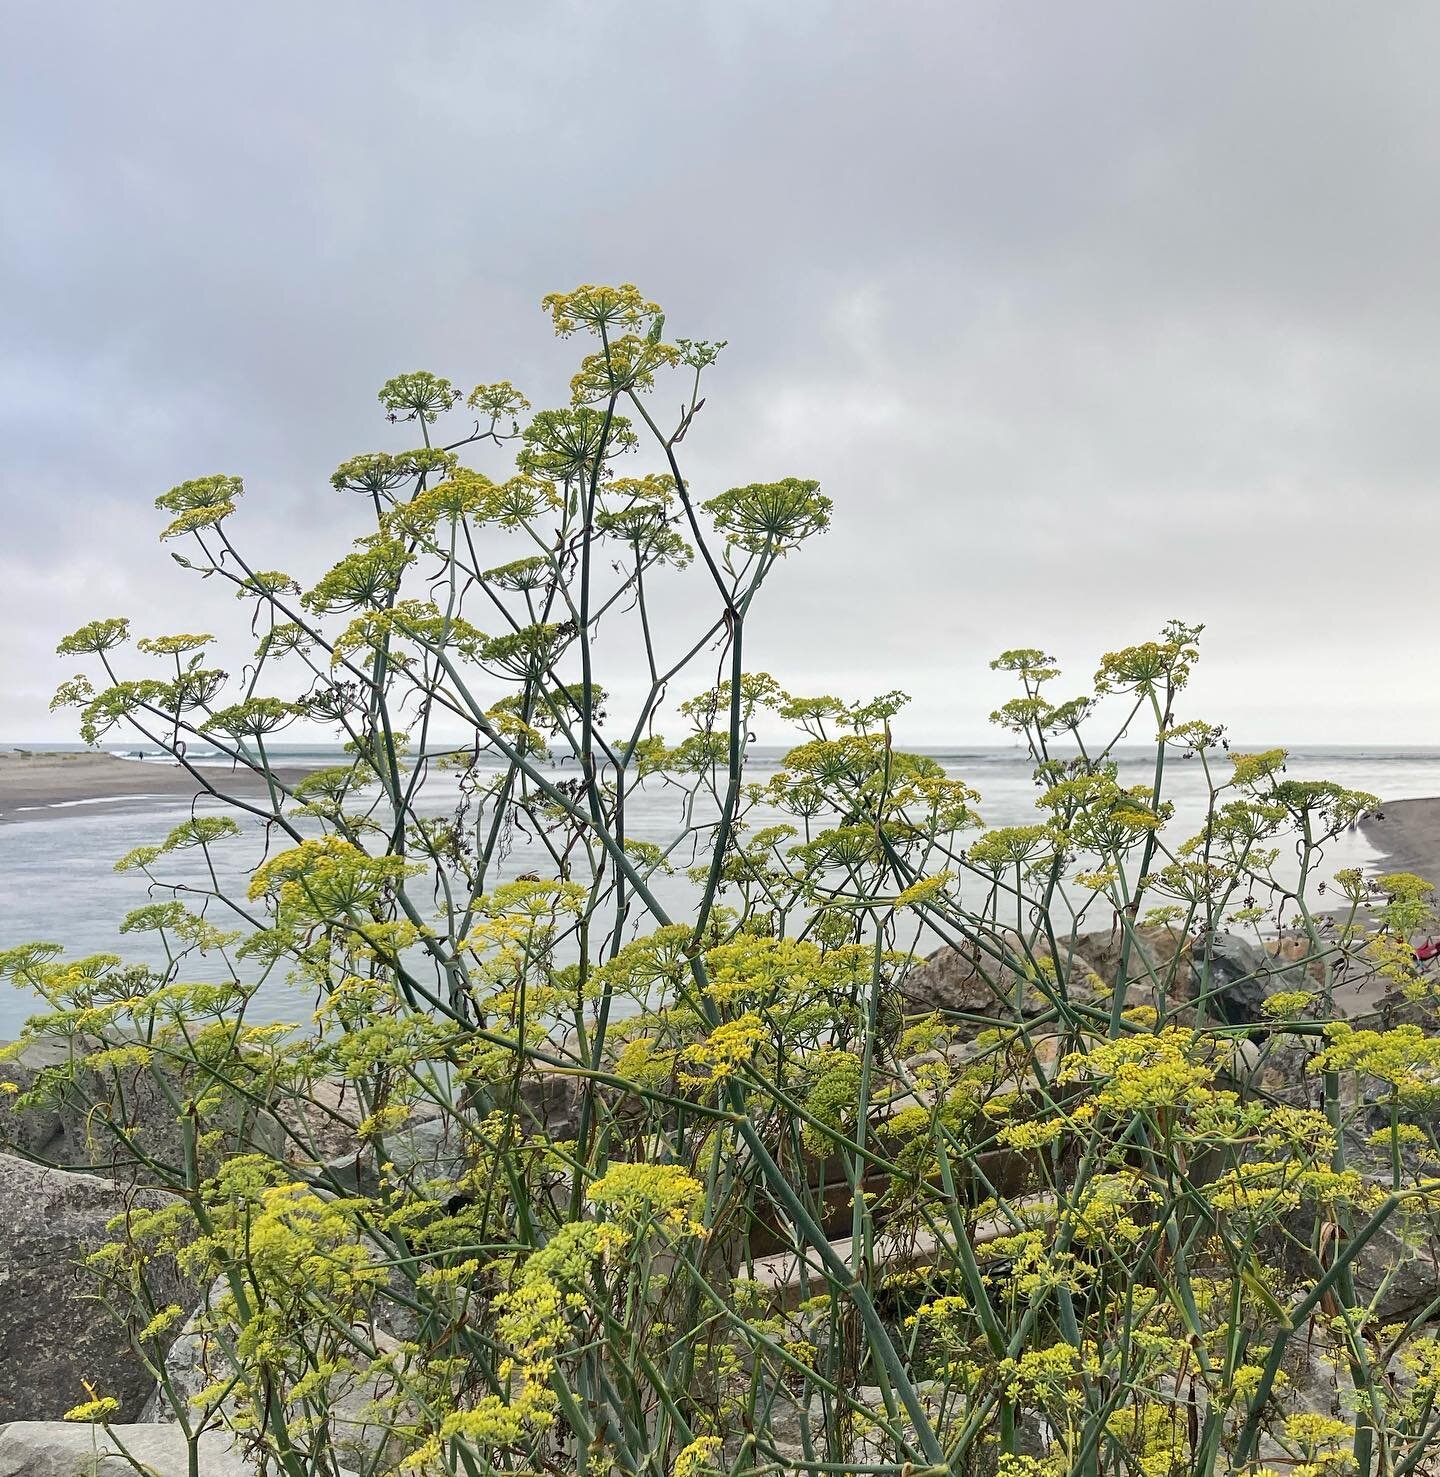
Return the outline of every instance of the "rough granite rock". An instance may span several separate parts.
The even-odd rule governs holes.
[[[0,1477],[136,1477],[136,1467],[120,1453],[121,1446],[156,1477],[189,1477],[188,1444],[179,1426],[134,1424],[112,1426],[109,1433],[99,1426],[43,1421],[16,1421],[0,1427]],[[259,1468],[232,1444],[227,1432],[208,1431],[199,1438],[198,1451],[200,1477],[256,1477]],[[353,1477],[342,1470],[341,1477]]]
[[[1039,966],[1063,977],[1072,998],[1101,998],[1115,989],[1124,962],[1126,1008],[1164,1003],[1166,1014],[1189,1020],[1197,995],[1207,995],[1210,1016],[1237,1026],[1263,1020],[1262,1002],[1276,992],[1317,988],[1320,969],[1303,961],[1312,948],[1302,935],[1286,934],[1263,941],[1221,931],[1211,936],[1207,951],[1173,928],[1141,926],[1130,934],[1120,927],[1059,939],[1054,954],[1042,939],[1029,946]],[[925,958],[899,982],[899,996],[907,1015],[939,1010],[1000,1020],[1015,1020],[1018,997],[1021,1015],[1037,1015],[1048,1006],[1043,993],[1029,985],[1018,992],[1016,971],[996,963],[986,952],[968,944],[962,948],[942,947]],[[1353,1015],[1375,1006],[1377,995],[1373,971],[1354,966],[1337,985],[1335,1004],[1340,1014]],[[1025,953],[1016,934],[1006,934],[1003,946],[1017,956]],[[970,1035],[984,1028],[979,1022],[969,1022]]]
[[[1287,959],[1278,947],[1274,953],[1255,940],[1224,932],[1211,934],[1203,951],[1197,943],[1191,962],[1191,989],[1194,997],[1207,996],[1216,1015],[1231,1025],[1249,1024],[1265,1019],[1261,1008],[1265,999],[1281,991],[1304,990],[1314,986],[1304,965]]]
[[[463,1123],[457,1113],[444,1114],[435,1103],[419,1103],[402,1125],[385,1135],[384,1156],[397,1178],[419,1185],[428,1181],[455,1182],[462,1177],[471,1163]],[[546,1073],[521,1081],[519,1112],[523,1129],[532,1133],[542,1130],[555,1139],[573,1138],[578,1132],[583,1079],[559,1073]],[[352,1140],[343,1151],[324,1163],[327,1182],[343,1189],[373,1193],[379,1187],[374,1148]]]
[[[151,1157],[181,1181],[184,1173],[184,1134],[178,1113],[149,1068],[121,1068],[118,1093],[113,1079],[78,1065],[68,1080],[56,1080],[51,1101],[38,1106],[16,1104],[13,1093],[0,1094],[0,1152],[13,1152],[67,1168],[86,1169],[113,1179],[144,1183],[164,1182],[144,1160]],[[259,1116],[249,1099],[232,1094],[205,1117],[206,1130],[223,1129],[227,1152],[245,1151],[258,1146],[265,1152],[281,1153],[283,1134],[273,1122]],[[66,1042],[39,1041],[0,1064],[0,1081],[12,1081],[22,1093],[31,1089],[44,1072],[57,1073],[71,1061],[72,1053]],[[113,1121],[132,1135],[141,1152],[137,1154],[108,1126]],[[188,1096],[184,1083],[172,1076],[167,1085],[181,1102]]]
[[[16,1106],[16,1097],[32,1088],[43,1070],[62,1067],[69,1058],[68,1048],[58,1043],[34,1043],[13,1057],[0,1062],[0,1082],[12,1084],[16,1090],[0,1093],[0,1147],[52,1162],[59,1162],[64,1154],[65,1125],[60,1109],[49,1106]]]
[[[403,1124],[386,1134],[383,1143],[385,1161],[393,1167],[393,1176],[417,1186],[433,1181],[456,1182],[465,1172],[467,1161],[462,1132],[453,1118],[442,1116],[437,1106],[427,1104],[419,1106]],[[327,1182],[349,1192],[371,1194],[378,1191],[379,1177],[374,1146],[358,1145],[324,1165]]]
[[[564,1073],[543,1072],[523,1079],[520,1088],[522,1115],[527,1131],[542,1127],[550,1137],[563,1140],[574,1139],[579,1131],[581,1100],[584,1088],[584,1078]]]
[[[1353,1270],[1356,1290],[1362,1300],[1374,1302],[1374,1312],[1380,1323],[1396,1322],[1410,1318],[1440,1300],[1440,1218],[1432,1211],[1412,1208],[1415,1202],[1408,1202],[1395,1211],[1367,1243],[1355,1260]],[[1389,1177],[1366,1175],[1383,1190],[1389,1190]]]
[[[399,1457],[383,1419],[377,1419],[377,1403],[390,1404],[398,1395],[395,1378],[369,1371],[364,1360],[357,1359],[351,1367],[337,1371],[329,1381],[326,1393],[331,1435],[337,1457],[364,1471],[386,1470]],[[185,1325],[166,1356],[165,1369],[177,1394],[189,1398],[218,1382],[229,1382],[236,1370],[213,1335],[205,1331],[210,1309],[228,1292],[228,1282],[221,1277],[205,1294],[203,1304]],[[141,1418],[171,1426],[176,1419],[163,1386],[156,1385]],[[366,1333],[381,1354],[393,1354],[397,1342],[377,1328]],[[406,1417],[414,1419],[413,1407],[405,1407]],[[237,1408],[233,1402],[227,1402],[232,1412]]]
[[[1029,984],[1019,991],[1017,973],[971,944],[958,949],[946,945],[932,953],[899,981],[899,995],[905,1013],[913,1015],[937,1010],[996,1019],[1015,1019],[1018,995],[1021,1015],[1039,1014],[1049,1005],[1043,993]],[[1174,964],[1186,941],[1166,927],[1137,929],[1126,962],[1126,1007],[1156,1003],[1157,993],[1164,991],[1168,1009],[1183,1003],[1181,994],[1188,984],[1188,971]],[[1114,989],[1124,951],[1125,934],[1119,929],[1058,940],[1058,974],[1064,978],[1069,994],[1093,1001]],[[1038,964],[1044,969],[1053,957],[1047,945],[1031,945]],[[1024,954],[1018,935],[1006,935],[1003,945],[1014,954]],[[984,1028],[979,1022],[969,1022],[971,1035]]]
[[[128,1189],[97,1176],[40,1167],[20,1159],[0,1154],[0,1421],[24,1418],[54,1419],[88,1398],[83,1381],[120,1401],[120,1418],[133,1418],[149,1393],[151,1380],[117,1315],[95,1296],[96,1285],[81,1264],[87,1254],[113,1238],[106,1223],[129,1207],[158,1208],[172,1198],[156,1189]],[[193,1306],[199,1295],[168,1258],[155,1258],[146,1273],[157,1306]]]
[[[278,1103],[276,1111],[287,1135],[284,1151],[286,1162],[302,1165],[323,1163],[355,1153],[359,1144],[356,1130],[367,1114],[355,1085],[341,1080],[324,1079],[311,1085],[304,1100]]]
[[[1017,990],[1021,983],[1016,973],[975,945],[960,948],[942,946],[906,974],[899,983],[899,993],[905,1012],[910,1015],[941,1011],[986,1018],[1014,1018]],[[1031,988],[1021,991],[1021,1008],[1027,1014],[1043,1009],[1043,999]],[[978,1020],[962,1024],[973,1035],[985,1028]]]

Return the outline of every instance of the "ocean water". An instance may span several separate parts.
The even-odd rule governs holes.
[[[161,963],[165,957],[153,935],[120,933],[125,914],[152,899],[143,875],[115,873],[112,863],[135,846],[158,841],[190,812],[189,801],[152,799],[132,810],[114,811],[81,804],[18,813],[13,821],[0,827],[0,948],[37,938],[63,943],[72,956],[109,951],[135,961]],[[1294,778],[1323,778],[1391,800],[1440,794],[1440,750],[1346,748],[1292,750],[1287,773]],[[980,814],[989,825],[1023,824],[1038,819],[1031,761],[1022,749],[976,748],[929,751],[946,770],[981,793]],[[629,834],[665,846],[683,826],[683,798],[677,789],[652,781],[626,804]],[[1204,777],[1197,761],[1167,760],[1166,792],[1178,809],[1168,833],[1178,839],[1191,832],[1204,807]],[[265,838],[256,827],[214,851],[225,859],[218,879],[232,895],[243,897],[248,874],[265,853]],[[550,873],[547,854],[536,840],[517,832],[495,882],[530,870]],[[684,850],[673,856],[681,874],[658,882],[659,901],[679,920],[693,903],[694,891],[682,870],[695,859]],[[304,1020],[314,1004],[278,980],[265,986],[261,1002],[272,1018]],[[1338,838],[1326,858],[1326,871],[1373,864],[1376,855],[1357,831]],[[459,801],[454,775],[435,774],[425,787],[422,813],[442,815]],[[0,996],[0,1040],[12,1038],[35,1002],[7,989]],[[276,766],[315,766],[335,762],[339,751],[312,747],[273,753]],[[172,857],[166,875],[182,886],[206,888],[208,880],[195,856]],[[1148,784],[1153,756],[1138,751],[1120,756],[1122,783]],[[749,769],[759,781],[776,768],[783,749],[758,750]],[[185,978],[220,977],[219,963],[192,957],[184,967]],[[136,795],[144,795],[146,761],[136,759]],[[232,921],[212,902],[206,915],[223,928]]]

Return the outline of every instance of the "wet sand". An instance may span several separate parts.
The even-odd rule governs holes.
[[[66,753],[0,750],[0,824],[142,809],[157,800],[211,799],[204,784],[183,768],[171,763],[145,763],[96,752]],[[248,770],[198,765],[200,776],[223,795],[265,804],[269,798],[264,781]],[[305,770],[276,769],[276,777],[289,786],[305,774]]]
[[[1375,869],[1380,872],[1408,871],[1440,885],[1440,796],[1396,801],[1382,805],[1379,810],[1360,823],[1366,841],[1383,853],[1383,860]]]

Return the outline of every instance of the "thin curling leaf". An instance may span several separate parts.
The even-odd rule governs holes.
[[[157,509],[174,513],[174,519],[161,533],[162,540],[216,526],[234,511],[236,502],[243,494],[243,482],[239,476],[218,474],[182,482],[154,500]]]
[[[786,553],[828,526],[832,502],[819,493],[818,481],[786,478],[774,483],[758,483],[730,489],[703,504],[719,532],[731,543],[751,554]]]
[[[378,399],[393,420],[419,420],[432,424],[441,413],[450,409],[459,398],[459,394],[450,381],[426,371],[418,371],[396,376],[385,382],[378,393]]]
[[[549,294],[542,299],[542,308],[550,314],[557,336],[566,337],[583,328],[596,335],[631,332],[648,333],[653,322],[662,313],[658,305],[645,299],[635,285],[627,283],[616,286],[583,284],[570,292]]]
[[[89,622],[63,639],[56,648],[57,654],[66,655],[97,654],[123,644],[129,637],[129,623],[127,618],[119,617]]]
[[[351,491],[375,497],[387,496],[399,487],[412,482],[428,472],[450,472],[458,464],[454,453],[432,448],[422,448],[402,453],[371,452],[357,455],[342,463],[332,475],[331,484],[337,491]]]

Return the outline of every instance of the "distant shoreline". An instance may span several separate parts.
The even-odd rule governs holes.
[[[1385,872],[1408,871],[1440,886],[1440,796],[1386,802],[1359,824],[1366,841],[1382,854],[1383,864],[1377,869]]]
[[[224,803],[225,795],[248,801],[268,801],[264,780],[249,769],[205,763],[195,767],[225,794],[213,797],[189,772],[175,763],[145,762],[104,752],[0,749],[0,825],[143,810],[158,800]],[[1365,841],[1381,854],[1376,871],[1411,871],[1440,885],[1440,796],[1386,802],[1359,823]],[[275,777],[290,787],[311,771],[304,766],[275,768]]]
[[[0,825],[143,809],[158,800],[216,800],[190,772],[176,764],[146,763],[101,752],[0,751]],[[206,765],[196,767],[226,795],[245,800],[268,800],[268,790],[263,778],[246,769]],[[303,769],[277,769],[273,773],[284,783],[291,786],[307,772]]]

